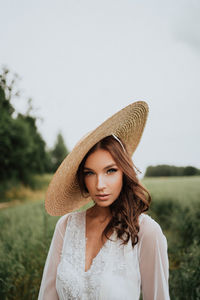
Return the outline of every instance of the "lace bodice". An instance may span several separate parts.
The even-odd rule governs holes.
[[[85,225],[86,216],[85,211],[83,212],[76,212],[69,217],[64,242],[61,258],[57,273],[56,286],[58,294],[60,299],[75,299],[73,300],[85,299],[92,300],[99,299],[101,285],[108,285],[111,291],[114,283],[119,284],[120,278],[124,279],[127,275],[127,266],[124,254],[124,246],[121,245],[121,240],[116,239],[114,232],[110,238],[114,241],[107,240],[93,261],[89,270],[85,273],[85,256],[86,240],[85,236],[86,224]],[[137,293],[137,297],[139,296],[140,280],[139,265],[136,263],[136,270],[137,283],[136,287]],[[123,295],[117,291],[116,296],[113,295],[114,291],[112,291],[112,298],[108,299],[119,299],[121,300]],[[110,274],[109,283],[111,283],[110,287],[107,281],[102,283],[102,277],[107,276],[107,272]]]
[[[89,270],[85,272],[86,227],[86,211],[74,212],[64,216],[58,221],[47,259],[43,275],[39,296],[39,300],[44,299],[52,300],[57,299],[63,300],[67,299],[74,300],[132,300],[130,299],[139,300],[141,284],[143,285],[143,299],[169,300],[168,287],[168,262],[166,254],[166,239],[157,223],[147,215],[141,214],[139,218],[140,225],[145,222],[141,220],[146,219],[147,223],[155,223],[159,227],[161,240],[164,244],[163,253],[159,254],[159,261],[160,267],[156,264],[158,269],[157,274],[159,277],[159,272],[162,272],[161,277],[155,284],[158,286],[160,279],[162,283],[155,293],[162,296],[158,298],[149,296],[144,298],[145,294],[149,290],[145,286],[143,275],[142,264],[140,263],[142,255],[144,255],[144,249],[141,249],[141,241],[133,248],[132,248],[130,239],[128,245],[122,245],[115,232],[110,236],[111,240],[107,240],[93,260]],[[60,223],[64,224],[65,230],[59,231],[62,236],[62,244],[56,244],[56,238],[55,233],[61,229]],[[54,248],[60,249],[60,254],[54,263],[52,254],[55,250]],[[146,256],[152,253],[150,247],[147,251]],[[154,249],[152,260],[155,259],[156,252]],[[52,292],[47,290],[47,286],[51,286]],[[53,271],[50,276],[49,270]],[[141,235],[141,240],[145,237]],[[148,259],[152,259],[149,255]],[[147,264],[146,269],[147,272],[148,265]]]

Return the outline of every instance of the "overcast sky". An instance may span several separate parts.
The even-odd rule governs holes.
[[[34,113],[42,118],[44,122],[38,121],[38,127],[49,148],[53,146],[57,134],[60,130],[70,151],[83,135],[96,127],[115,112],[134,101],[143,100],[149,104],[150,109],[149,118],[141,141],[133,157],[135,163],[143,172],[148,165],[165,164],[184,165],[193,165],[200,168],[200,16],[200,0],[187,0],[166,1],[138,0],[64,0],[4,1],[0,0],[0,64],[5,65],[13,72],[18,73],[21,78],[19,89],[23,91],[22,96],[14,104],[18,111],[24,112],[27,108],[26,101],[27,96],[33,98],[33,106],[38,109]]]

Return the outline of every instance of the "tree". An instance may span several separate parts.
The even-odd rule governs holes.
[[[1,169],[0,176],[1,183],[9,180],[13,180],[21,181],[26,184],[30,182],[31,176],[36,173],[42,173],[46,171],[47,154],[45,148],[45,143],[37,129],[36,122],[37,118],[30,115],[32,107],[29,99],[29,108],[26,114],[17,114],[14,107],[11,102],[19,95],[19,93],[16,88],[16,74],[9,80],[10,72],[4,67],[0,76],[0,171]],[[15,119],[14,115],[15,112]]]
[[[198,174],[198,169],[192,166],[188,166],[184,168],[184,170],[183,175],[187,176],[196,175]]]
[[[63,138],[61,133],[60,132],[57,136],[57,139],[54,147],[52,151],[51,152],[52,162],[53,168],[52,166],[52,171],[55,172],[63,160],[68,154],[69,152],[66,146]]]
[[[145,173],[145,177],[149,177],[168,176],[187,176],[196,175],[200,174],[200,170],[194,167],[190,166],[183,167],[179,167],[171,165],[158,165],[156,166],[148,166]]]

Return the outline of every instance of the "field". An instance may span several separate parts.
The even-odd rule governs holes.
[[[181,205],[182,205],[186,206],[191,204],[191,202],[200,200],[200,176],[192,176],[188,177],[171,177],[145,178],[142,182],[150,191],[153,198],[153,200],[158,201],[163,199],[164,198],[173,199]]]
[[[168,240],[168,250],[170,262],[170,294],[172,300],[193,299],[200,299],[200,272],[199,268],[200,262],[200,226],[199,222],[200,218],[200,177],[175,177],[173,178],[150,178],[143,180],[143,184],[148,188],[152,196],[153,201],[149,213],[161,226]],[[37,195],[31,193],[25,197],[19,196],[20,199],[23,198],[23,203],[18,205],[14,202],[15,205],[0,210],[0,299],[4,300],[15,299],[37,299],[43,268],[55,224],[59,217],[50,217],[45,213],[43,200],[45,188],[45,183],[39,189],[35,191]]]

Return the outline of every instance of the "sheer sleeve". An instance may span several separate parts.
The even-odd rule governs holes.
[[[143,300],[170,300],[168,283],[169,273],[169,266],[167,250],[167,241],[158,223],[151,218],[147,215],[144,215],[140,225],[140,230],[138,235],[139,239],[138,245],[139,253],[139,258],[141,278]]]
[[[62,250],[64,236],[67,223],[68,215],[70,214],[66,214],[59,219],[56,225],[54,232],[49,250],[45,264],[42,279],[39,293],[38,298],[38,300],[57,300],[59,299],[56,291],[56,279],[57,267],[59,263]]]

